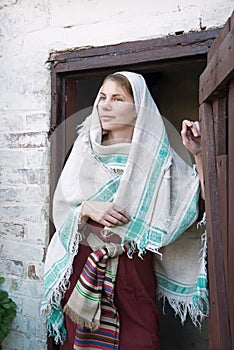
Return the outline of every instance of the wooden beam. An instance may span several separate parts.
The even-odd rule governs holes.
[[[196,43],[199,45],[202,43],[209,43],[214,41],[221,29],[222,28],[217,28],[210,30],[202,31],[185,33],[185,34],[161,37],[147,40],[141,40],[111,45],[107,45],[98,47],[89,46],[65,51],[51,53],[50,57],[50,61],[63,62],[70,60],[73,60],[84,57],[96,56],[111,55],[109,54],[115,55],[116,53],[123,54],[135,52],[148,51],[152,51],[150,50],[163,47],[184,46],[189,46]]]
[[[61,78],[57,75],[52,66],[51,73],[51,118],[49,134],[50,148],[50,198],[52,198],[54,193],[55,188],[57,181],[58,173],[57,175],[58,168],[57,149],[58,151],[59,144],[63,142],[63,137],[60,141],[57,131],[57,128],[61,120],[61,100],[60,96],[61,94],[62,82]],[[54,227],[52,221],[52,209],[50,205],[50,214],[49,212],[51,222],[50,227],[50,235],[54,234]]]
[[[228,229],[228,155],[220,155],[216,157],[217,175],[218,186],[220,215],[221,232],[222,238],[223,256],[225,272],[225,277],[226,283],[228,286],[229,275],[228,270],[229,262],[228,264],[229,254]],[[229,299],[228,295],[226,299]],[[228,294],[228,289],[227,292]]]
[[[223,249],[223,253],[225,272],[225,280],[228,281],[228,236],[227,232],[228,222],[228,208],[227,204],[228,198],[228,179],[227,181],[228,173],[227,175],[228,170],[227,166],[228,162],[228,157],[227,153],[228,149],[227,144],[228,137],[227,132],[227,122],[228,118],[226,110],[227,101],[226,97],[215,100],[212,104],[214,125],[215,150],[216,156],[217,179],[218,185],[218,189],[220,214],[220,218],[222,239]]]
[[[215,143],[216,155],[226,155],[227,153],[227,121],[228,117],[226,111],[226,105],[227,101],[226,97],[215,100],[212,105],[213,109],[214,128],[215,136]]]
[[[56,72],[68,72],[101,68],[128,65],[139,63],[158,61],[185,57],[189,57],[197,55],[206,55],[220,29],[207,30],[209,31],[194,32],[161,38],[157,38],[149,40],[131,42],[118,44],[109,46],[82,48],[73,51],[61,53],[52,53],[50,57],[50,61],[56,63],[55,68]]]
[[[66,79],[66,99],[64,104],[65,104],[66,123],[65,127],[66,135],[66,153],[65,160],[67,160],[75,140],[77,136],[77,124],[78,124],[77,120],[78,98],[78,91],[77,82],[76,80]]]
[[[225,38],[216,51],[216,53],[210,61],[207,67],[200,77],[200,83],[201,87],[200,94],[200,104],[204,102],[215,99],[220,95],[222,96],[223,92],[226,93],[227,89],[227,84],[230,79],[234,76],[234,32],[229,32]]]
[[[231,350],[230,333],[230,328],[228,320],[227,293],[226,292],[225,273],[223,255],[223,249],[221,232],[220,213],[218,193],[216,162],[215,151],[214,130],[212,109],[210,104],[202,104],[199,111],[200,115],[202,135],[202,148],[203,164],[207,164],[204,168],[205,184],[206,211],[207,215],[208,250],[208,270],[210,294],[210,302],[211,310],[208,324],[209,336],[209,348],[213,350]]]
[[[53,198],[54,191],[57,183],[58,177],[61,171],[63,165],[63,161],[65,157],[65,131],[63,122],[65,117],[64,112],[63,102],[64,96],[64,78],[56,74],[52,68],[51,75],[51,122],[49,134],[49,139],[51,147],[50,150],[50,198]],[[50,236],[52,236],[54,232],[54,227],[52,221],[52,206],[50,206]]]
[[[228,185],[229,191],[228,195],[229,197],[228,208],[229,206],[228,215],[228,245],[229,251],[228,258],[229,256],[228,267],[228,271],[229,277],[228,281],[229,309],[231,329],[232,339],[232,346],[234,350],[234,302],[233,298],[234,294],[234,275],[233,271],[234,261],[234,257],[233,253],[234,249],[234,217],[233,213],[234,203],[234,136],[233,138],[234,132],[234,81],[233,79],[229,86],[229,90],[228,117],[229,115],[228,122],[228,143],[229,141],[228,148],[229,152],[228,167],[229,172],[228,177]]]

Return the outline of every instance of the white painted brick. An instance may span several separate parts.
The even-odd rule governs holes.
[[[34,169],[36,168],[41,168],[39,169],[47,168],[48,170],[50,162],[48,150],[44,149],[42,150],[28,149],[30,150],[25,150],[25,167],[28,168]]]
[[[204,3],[200,0],[197,5],[195,2],[183,1],[180,6],[180,2],[171,1],[157,2],[149,0],[146,7],[145,2],[140,2],[136,5],[135,1],[126,1],[115,6],[114,3],[97,1],[95,2],[85,2],[79,5],[75,0],[68,3],[60,1],[59,3],[52,1],[51,21],[52,25],[56,26],[64,27],[64,32],[59,34],[62,39],[66,35],[65,45],[59,44],[59,50],[62,46],[68,46],[73,47],[89,45],[101,45],[119,42],[129,40],[135,40],[154,37],[171,34],[181,30],[187,31],[194,30],[200,30],[199,20]],[[222,25],[230,15],[231,11],[223,4],[219,4],[224,10],[223,16],[219,18],[219,23],[214,25]],[[219,1],[215,0],[209,1],[207,6],[215,5]]]
[[[39,49],[37,44],[41,39],[41,45],[45,51],[49,50],[57,50],[90,45],[101,45],[115,43],[128,40],[137,40],[143,38],[150,38],[169,34],[181,30],[181,26],[180,21],[174,21],[174,25],[170,27],[170,16],[179,14],[178,18],[183,17],[184,29],[188,31],[195,28],[199,31],[199,18],[203,6],[200,2],[199,6],[192,5],[189,18],[185,11],[183,15],[183,6],[181,11],[179,5],[180,4],[171,2],[171,11],[169,5],[163,3],[162,8],[158,10],[158,3],[153,2],[152,6],[145,6],[143,12],[140,4],[136,6],[135,2],[130,11],[127,5],[123,3],[123,8],[118,5],[118,13],[116,13],[115,6],[109,2],[106,11],[101,11],[103,3],[99,2],[90,2],[90,12],[88,12],[89,6],[87,7],[84,2],[82,6],[87,16],[81,16],[84,23],[78,22],[79,16],[78,5],[74,1],[70,3],[63,2],[63,5],[53,2],[51,14],[52,18],[51,22],[52,26],[46,31],[38,31],[31,33],[25,38],[24,45],[24,52],[28,46],[34,51]],[[224,10],[224,17],[219,19],[221,26],[231,13]],[[68,16],[69,24],[66,21],[66,14],[70,11],[76,14],[76,18]],[[56,28],[56,21],[53,25],[53,14],[55,20],[62,21]],[[187,2],[186,9],[190,8]],[[98,11],[94,10],[97,5]],[[135,11],[133,16],[131,11]]]
[[[20,288],[22,279],[9,276],[6,276],[3,286],[5,291],[6,290],[7,290],[11,298],[16,302],[14,298],[16,297],[17,303],[18,304],[22,306],[23,301],[21,297],[22,294],[19,294],[19,292],[17,296],[17,292],[19,289]],[[12,296],[13,294],[14,292],[14,297]],[[21,309],[20,314],[22,311]],[[20,303],[19,301],[20,299]]]
[[[205,4],[201,12],[202,21],[203,23],[207,28],[212,27],[220,26],[221,20],[224,23],[227,18],[228,13],[229,17],[234,9],[234,3],[233,1],[229,1],[225,2],[225,6],[222,6],[222,2],[219,2],[218,4],[213,1],[213,6],[209,6],[208,4]]]
[[[46,217],[46,213],[45,209],[38,205],[39,206],[33,205],[27,206],[27,204],[23,205],[18,204],[20,205],[2,205],[2,220],[8,220],[8,222],[10,222],[14,223],[18,220],[18,223],[22,223],[26,221],[33,221],[38,223],[43,222],[45,221]]]
[[[5,132],[9,132],[14,131],[14,132],[18,131],[22,131],[24,129],[25,117],[16,113],[6,113],[2,112],[1,114],[0,112],[0,131]]]
[[[27,269],[27,277],[29,280],[36,281],[41,281],[43,280],[44,268],[44,263],[40,263],[32,261],[31,261],[29,262],[28,262],[26,267]],[[43,282],[39,284],[39,282],[35,283],[29,283],[28,281],[26,282],[29,287],[30,293],[34,286],[37,289],[38,293],[37,294],[35,290],[32,294],[32,296],[36,298],[37,297],[39,298],[43,291]]]
[[[45,114],[41,113],[33,113],[31,114],[27,114],[26,117],[26,127],[25,125],[26,130],[35,131],[42,131],[46,130],[47,131],[49,130],[50,120],[50,115]]]
[[[45,242],[45,238],[49,235],[48,230],[48,224],[46,223],[40,223],[40,224],[33,222],[27,222],[25,225],[25,236],[28,242],[32,244],[42,244]]]
[[[47,57],[43,57],[42,61],[38,64],[43,67],[40,72],[28,69],[28,70],[24,72],[16,70],[10,73],[10,74],[4,82],[4,80],[0,81],[1,92],[1,96],[0,98],[1,102],[0,111],[7,111],[32,110],[32,114],[36,110],[38,111],[47,109],[47,104],[49,100],[50,96],[49,92],[51,87],[48,84],[48,79],[49,75],[47,70],[44,66]],[[11,52],[7,52],[5,49],[5,57],[12,60],[11,64],[15,67],[20,67],[17,60],[13,61],[11,57]],[[22,56],[21,60],[25,61],[26,57]],[[10,83],[14,78],[14,84]],[[34,77],[32,80],[32,76]]]
[[[25,163],[24,159],[24,155],[22,151],[20,150],[16,150],[0,149],[0,166],[7,167],[15,166],[13,167],[16,168],[24,168],[24,163]]]
[[[3,203],[4,202],[20,202],[23,204],[27,203],[30,204],[30,203],[35,204],[41,203],[43,205],[44,203],[48,203],[48,187],[35,185],[28,185],[27,187],[23,186],[19,187],[20,186],[14,187],[10,186],[2,188],[0,185],[0,197]]]
[[[32,244],[41,245],[47,242],[47,238],[49,235],[48,230],[48,226],[47,222],[43,223],[32,222],[28,221],[29,222],[24,222],[20,224],[15,222],[0,222],[0,237],[10,240],[27,241],[27,242]]]
[[[20,332],[25,334],[26,338],[29,339],[33,337],[41,338],[46,340],[45,338],[46,329],[46,325],[42,318],[38,319],[38,318],[29,317],[25,317],[25,316],[21,314],[22,315],[16,315],[16,316],[11,325],[11,329],[14,331]]]
[[[22,35],[28,32],[33,31],[40,30],[47,27],[49,23],[49,17],[48,6],[47,1],[41,1],[37,0],[32,2],[28,1],[22,2],[20,7],[19,5],[12,7],[7,6],[3,7],[1,14],[1,24],[2,34],[9,37],[16,35]]]
[[[4,285],[4,289],[9,291],[11,295],[14,291],[14,296],[19,297],[17,298],[23,297],[24,299],[28,298],[36,300],[36,299],[40,299],[43,291],[43,284],[42,280],[24,280],[20,278],[14,278],[7,276],[5,279]]]
[[[144,21],[144,17],[155,11],[158,13],[172,12],[178,10],[177,2],[170,0],[162,2],[156,2],[153,0],[149,0],[142,2],[138,2],[137,5],[135,0],[130,0],[126,1],[122,0],[118,1],[118,6],[109,1],[94,1],[78,2],[74,0],[67,3],[60,0],[59,2],[53,1],[51,3],[51,25],[54,26],[65,27],[71,25],[80,25],[97,23],[99,22],[110,23],[117,18],[120,22],[122,17],[127,18],[128,23],[130,18],[136,22],[136,16],[141,17]]]
[[[23,310],[22,314],[28,316],[37,317],[35,318],[40,318],[40,301],[35,299],[25,298],[23,298]]]
[[[48,155],[49,157],[48,149],[45,148],[41,149],[13,149],[5,148],[1,149],[0,150],[0,166],[5,166],[16,169],[33,169],[40,168],[38,169],[48,168],[49,166],[49,160]]]
[[[42,108],[47,109],[48,106],[47,95],[44,91],[41,91],[33,93],[26,92],[24,93],[24,97],[22,99],[22,92],[15,91],[9,88],[4,91],[4,98],[2,103],[1,101],[0,111],[5,111],[21,109],[21,110],[25,109],[29,109],[33,106],[36,109],[40,109]],[[0,83],[0,88],[2,92],[2,87]]]
[[[38,349],[42,350],[44,350],[42,349],[47,350],[47,344],[45,336],[43,339],[34,338],[33,340],[33,338],[29,340],[26,340],[26,345],[25,349],[30,350],[40,350]]]
[[[30,260],[34,260],[40,262],[42,262],[44,258],[44,250],[43,246],[37,246],[24,242],[14,241],[5,240],[5,242],[1,241],[1,245],[0,249],[1,253],[1,257],[4,258],[18,260],[24,259],[24,261]]]
[[[48,58],[48,48],[39,56],[38,49],[32,50],[28,45],[26,52],[23,46],[22,49],[23,54],[15,57],[14,49],[13,47],[11,52],[7,45],[4,49],[4,55],[1,60],[0,64],[6,69],[5,60],[8,60],[8,65],[12,67],[8,72],[8,70],[4,73],[6,78],[0,80],[0,87],[1,91],[0,102],[0,111],[8,112],[13,111],[32,111],[32,113],[37,111],[49,111],[50,99],[50,91],[49,72],[45,63]],[[32,62],[37,60],[36,64],[32,64]],[[30,52],[27,51],[30,48]]]
[[[47,348],[46,342],[47,343],[46,333],[45,332],[43,337],[36,337],[32,336],[30,332],[29,333],[25,333],[12,331],[3,342],[2,346],[2,350],[44,350],[48,349]],[[32,329],[32,327],[34,320],[32,319],[33,320],[28,320],[28,330]]]
[[[3,183],[6,185],[35,185],[33,184],[43,185],[48,184],[48,173],[47,169],[19,169],[11,168],[4,166],[5,167],[0,167],[0,175],[1,183]]]
[[[25,66],[21,67],[20,71],[12,72],[10,78],[4,86],[3,95],[5,100],[7,96],[6,96],[9,92],[16,95],[13,97],[17,100],[12,100],[11,104],[10,109],[17,110],[27,109],[28,110],[45,110],[45,103],[50,96],[49,92],[50,88],[48,80],[48,72],[45,66],[46,56],[44,56],[38,63],[39,68],[36,72],[34,65],[31,65],[31,62],[25,62]],[[17,62],[11,58],[13,67],[15,66],[18,67]],[[11,78],[12,80],[15,74],[15,85],[11,85]],[[20,58],[25,61],[30,59],[24,55]],[[7,58],[12,53],[5,50]],[[32,60],[34,59],[29,52],[29,56]],[[19,96],[22,96],[20,101]],[[38,102],[42,103],[40,106]],[[30,106],[29,103],[33,103]],[[2,106],[1,109],[5,109]],[[0,82],[0,86],[2,85]]]
[[[19,133],[6,133],[0,134],[0,135],[2,142],[2,147],[7,148],[7,147],[12,148],[38,148],[47,146],[47,141],[48,137],[46,132],[23,132]]]
[[[11,332],[4,340],[2,346],[2,350],[25,350],[25,336],[26,335],[15,332]]]
[[[5,259],[7,260],[2,259],[1,262],[0,270],[1,272],[1,277],[4,273],[4,275],[10,275],[18,277],[23,277],[24,275],[25,270],[24,269],[24,265],[22,261],[18,260],[13,260]]]
[[[14,302],[15,302],[16,306],[16,310],[17,314],[22,314],[23,310],[23,302],[22,297],[18,297],[14,294],[9,292],[9,295]]]
[[[25,236],[26,232],[25,225],[26,227],[25,223],[21,223],[21,224],[14,222],[0,222],[0,236],[4,238],[13,239],[18,239],[22,240]]]

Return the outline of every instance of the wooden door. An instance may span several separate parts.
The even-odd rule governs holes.
[[[209,341],[209,349],[216,350],[225,350],[234,349],[234,11],[211,47],[207,57],[207,66],[200,78],[200,89],[199,94],[200,110],[199,110],[202,134],[202,151],[205,180],[205,196],[207,220],[208,246],[208,268],[211,312],[208,323]]]

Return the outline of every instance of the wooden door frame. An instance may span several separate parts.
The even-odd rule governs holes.
[[[200,77],[200,87],[199,96],[202,133],[202,152],[204,167],[208,244],[208,263],[210,294],[210,301],[211,309],[208,327],[209,335],[209,342],[211,349],[224,350],[230,350],[234,348],[234,303],[233,299],[234,289],[233,267],[234,261],[233,253],[234,247],[233,231],[234,227],[234,217],[232,213],[234,204],[233,190],[234,186],[234,141],[233,137],[234,127],[234,11],[214,42],[208,54],[206,68]]]
[[[220,28],[210,30],[183,34],[147,40],[124,43],[99,47],[89,47],[63,52],[52,52],[49,59],[51,66],[51,122],[50,129],[51,151],[50,184],[50,198],[52,199],[55,187],[65,159],[67,150],[65,121],[67,115],[75,112],[75,101],[77,97],[74,87],[74,79],[89,78],[107,74],[117,70],[133,70],[143,73],[149,71],[153,72],[189,62],[197,62],[200,60],[206,62],[208,52],[220,30]],[[56,347],[50,339],[48,345],[48,349],[56,349]],[[50,231],[51,237],[54,232],[54,227],[52,221],[50,221]],[[65,103],[67,99],[70,101],[69,110],[66,110]],[[50,218],[52,213],[50,209]]]

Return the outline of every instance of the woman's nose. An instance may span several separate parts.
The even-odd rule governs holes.
[[[112,106],[111,105],[111,101],[109,100],[105,100],[104,102],[103,100],[102,108],[105,110],[111,110]]]

